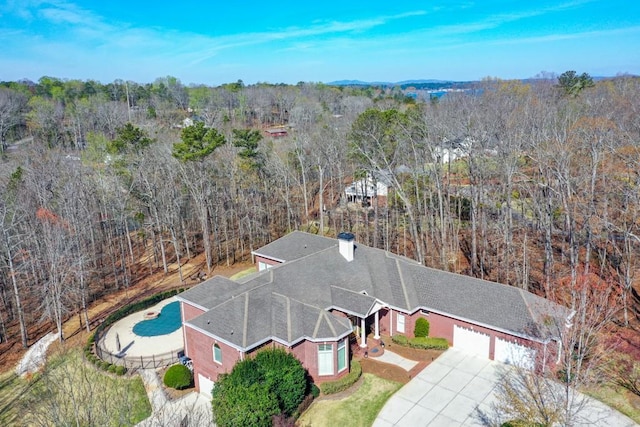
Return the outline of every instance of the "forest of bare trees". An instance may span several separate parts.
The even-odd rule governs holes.
[[[597,277],[617,292],[621,306],[614,319],[621,328],[638,325],[637,262],[640,242],[640,78],[621,76],[567,92],[553,78],[525,82],[485,79],[471,90],[424,101],[406,97],[396,88],[349,88],[313,84],[283,85],[230,83],[216,87],[186,86],[171,76],[146,84],[118,81],[109,84],[42,77],[37,83],[26,81],[0,83],[0,347],[18,342],[25,347],[39,337],[29,335],[33,327],[47,322],[58,330],[69,315],[85,315],[90,302],[110,292],[133,286],[146,276],[204,253],[203,273],[214,274],[216,266],[248,259],[251,251],[294,229],[331,235],[344,230],[354,232],[360,242],[414,258],[428,266],[510,284],[558,301],[579,311],[585,295],[585,278]],[[346,184],[361,176],[386,176],[393,189],[386,205],[373,199],[369,206],[347,204],[342,196]],[[288,135],[274,138],[263,132],[271,126],[284,126]],[[443,161],[442,153],[462,147],[457,160]],[[141,265],[142,253],[152,255]]]

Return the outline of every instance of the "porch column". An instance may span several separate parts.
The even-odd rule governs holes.
[[[374,339],[378,340],[379,338],[380,340],[379,327],[379,311],[376,311],[375,314],[375,324]]]
[[[367,347],[366,340],[366,333],[365,322],[365,318],[361,318],[361,342],[360,347],[365,348]]]

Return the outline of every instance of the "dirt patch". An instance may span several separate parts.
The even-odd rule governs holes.
[[[385,379],[405,384],[410,380],[409,372],[400,367],[386,363],[377,361],[372,358],[360,360],[363,373],[369,373]]]

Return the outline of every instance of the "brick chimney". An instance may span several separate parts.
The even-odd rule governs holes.
[[[342,256],[349,262],[353,261],[354,257],[355,247],[355,236],[351,233],[346,232],[342,232],[338,234],[339,247],[339,251]]]

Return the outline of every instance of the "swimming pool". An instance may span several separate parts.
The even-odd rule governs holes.
[[[135,324],[133,328],[133,333],[139,336],[149,337],[163,335],[171,333],[175,331],[181,327],[180,303],[177,301],[170,303],[163,307],[158,317],[150,320],[143,320]]]

